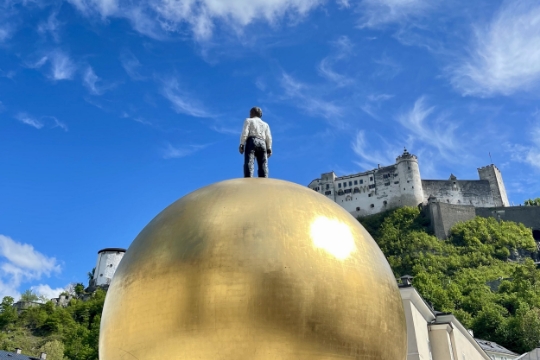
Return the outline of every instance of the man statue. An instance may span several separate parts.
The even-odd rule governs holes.
[[[268,124],[262,120],[262,110],[258,107],[253,107],[250,111],[250,117],[244,121],[243,129],[241,134],[239,152],[244,155],[244,177],[254,177],[254,162],[256,157],[258,166],[258,177],[268,177],[268,168],[267,159],[272,155],[272,139],[270,129]]]

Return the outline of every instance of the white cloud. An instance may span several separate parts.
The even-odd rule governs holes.
[[[43,128],[44,124],[39,120],[32,117],[25,113],[18,113],[15,117],[16,119],[24,124],[31,126],[37,129],[39,129]]]
[[[45,284],[40,284],[36,286],[33,286],[30,288],[36,295],[41,296],[47,299],[59,298],[60,293],[66,291],[66,288],[58,288],[52,289],[49,285]]]
[[[333,82],[339,86],[345,86],[353,83],[353,79],[345,75],[339,73],[334,70],[334,65],[339,61],[345,59],[349,56],[353,49],[353,45],[350,40],[347,36],[341,36],[338,40],[333,42],[332,44],[336,50],[334,54],[326,57],[319,63],[318,70],[321,75],[327,79]]]
[[[207,117],[211,117],[209,113],[205,110],[201,104],[200,104],[183,90],[176,79],[174,78],[167,80],[163,81],[163,85],[161,91],[163,96],[171,102],[173,108],[176,112],[186,114],[195,117],[199,117],[203,118]]]
[[[32,245],[17,242],[9,237],[4,235],[0,235],[0,291],[2,294],[16,297],[20,292],[19,287],[24,283],[41,279],[44,276],[49,276],[53,273],[59,273],[61,269],[55,258],[48,257],[34,249]]]
[[[41,57],[38,61],[28,62],[25,65],[30,68],[34,69],[38,69],[42,67],[49,62],[50,65],[50,72],[49,77],[54,80],[71,80],[74,74],[77,69],[76,66],[67,54],[60,50],[55,50]]]
[[[433,8],[434,1],[430,0],[362,0],[360,4],[360,8],[362,15],[360,22],[360,27],[377,28],[392,23],[399,23],[423,16]]]
[[[168,143],[166,147],[163,151],[163,159],[180,158],[185,157],[193,154],[198,151],[202,150],[208,146],[207,144],[203,145],[190,145],[179,147],[175,147]]]
[[[396,154],[399,154],[399,150],[392,145],[388,144],[384,140],[379,138],[377,142],[383,141],[387,144],[382,148],[388,149],[384,152],[374,150],[374,146],[369,144],[366,138],[365,131],[363,130],[358,131],[354,140],[351,144],[353,150],[360,159],[356,164],[365,169],[370,169],[375,167],[379,164],[384,166],[395,162]]]
[[[25,124],[33,127],[37,129],[42,129],[47,123],[50,128],[59,128],[65,131],[68,131],[68,126],[64,123],[59,121],[56,117],[52,116],[43,116],[38,119],[27,114],[27,113],[22,112],[15,115],[15,119]]]
[[[101,95],[110,87],[106,86],[100,85],[102,82],[101,78],[96,75],[93,69],[89,66],[85,71],[83,75],[83,83],[85,87],[89,90],[91,94],[96,95]]]
[[[505,2],[489,24],[483,25],[477,24],[474,28],[474,36],[470,50],[467,56],[459,61],[456,66],[449,68],[452,85],[464,95],[492,96],[500,94],[509,95],[519,91],[536,89],[540,82],[540,3],[535,0],[516,0]]]
[[[427,107],[425,97],[419,97],[411,110],[398,115],[397,119],[407,132],[411,143],[417,142],[428,145],[438,150],[439,154],[447,160],[456,162],[456,151],[463,150],[464,145],[458,142],[455,132],[458,127],[456,123],[447,117],[449,116],[444,113],[435,114],[435,106]]]
[[[50,33],[53,39],[57,42],[59,42],[59,31],[60,23],[57,18],[57,12],[52,12],[48,18],[46,22],[43,22],[38,25],[38,32],[44,35],[48,33]]]
[[[152,37],[160,37],[159,30],[163,32],[182,32],[186,26],[190,28],[196,38],[200,40],[207,39],[212,36],[216,22],[222,23],[227,25],[235,31],[239,31],[244,27],[259,21],[265,21],[271,25],[288,16],[294,22],[324,2],[323,0],[231,0],[227,1],[209,0],[146,0],[135,3],[126,1],[112,0],[67,0],[85,16],[98,16],[104,19],[108,17],[120,17],[129,19],[135,30]]]
[[[393,95],[385,94],[371,94],[367,96],[367,101],[360,107],[364,112],[376,119],[380,118],[376,112],[381,108],[382,103],[394,97]]]
[[[295,101],[296,105],[311,115],[319,115],[327,119],[332,124],[338,127],[344,126],[340,120],[344,114],[344,108],[332,102],[324,100],[315,94],[313,92],[314,88],[298,81],[286,73],[282,73],[281,84],[285,92],[286,97],[291,100]]]
[[[51,63],[51,78],[55,80],[68,80],[72,78],[76,70],[76,66],[73,63],[69,56],[64,53],[60,51],[56,51],[51,53],[49,59]]]
[[[513,144],[506,143],[505,145],[512,160],[518,162],[527,164],[537,170],[540,170],[540,146],[537,142],[540,136],[540,126],[536,125],[538,126],[533,127],[529,134],[529,139],[532,144],[533,145]]]

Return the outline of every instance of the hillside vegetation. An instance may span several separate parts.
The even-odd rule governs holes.
[[[510,261],[513,254],[537,251],[530,230],[522,225],[510,222],[499,222],[491,218],[476,218],[470,221],[458,224],[452,229],[450,238],[445,241],[438,240],[428,230],[428,222],[417,208],[406,207],[365,218],[359,220],[373,236],[385,254],[396,276],[410,275],[414,276],[413,284],[425,299],[432,304],[436,310],[454,313],[463,324],[474,331],[476,337],[496,342],[518,353],[526,352],[537,346],[540,340],[540,272],[530,258],[520,262]],[[99,290],[87,301],[72,299],[66,308],[56,307],[50,302],[24,311],[19,315],[13,307],[14,298],[4,297],[0,306],[0,349],[11,351],[18,346],[25,354],[38,356],[40,352],[47,352],[47,360],[97,360],[100,319],[106,292]],[[82,295],[82,283],[74,287],[78,295]],[[27,292],[23,295],[27,297],[33,295]]]
[[[417,208],[406,207],[361,219],[360,221],[372,235],[386,256],[396,276],[410,275],[414,276],[413,284],[423,297],[439,311],[453,313],[467,327],[474,331],[475,337],[496,342],[518,353],[529,351],[537,346],[540,340],[540,272],[530,258],[517,262],[510,260],[512,254],[536,252],[536,245],[530,230],[521,224],[480,217],[453,226],[449,240],[441,241],[429,233],[427,220]]]
[[[10,297],[4,297],[0,306],[0,349],[12,351],[17,347],[22,349],[25,355],[39,356],[41,352],[47,353],[47,360],[98,360],[98,352],[99,329],[105,294],[104,290],[97,290],[88,301],[72,299],[67,307],[57,307],[50,301],[41,306],[29,308],[18,314],[13,305],[14,299]]]

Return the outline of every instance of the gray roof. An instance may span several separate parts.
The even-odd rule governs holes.
[[[488,352],[494,352],[511,355],[516,356],[520,355],[507,349],[500,345],[495,342],[486,340],[478,339],[475,338],[476,341],[484,351]]]
[[[11,352],[0,350],[0,360],[39,360],[39,358],[21,354],[18,354]]]

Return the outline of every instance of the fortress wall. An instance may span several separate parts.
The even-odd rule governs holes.
[[[402,206],[399,178],[397,175],[397,167],[394,165],[373,170],[372,172],[353,175],[336,179],[336,194],[335,201],[354,216],[365,216],[381,212],[385,210]],[[351,181],[353,182],[352,188],[347,183],[347,187],[339,188],[337,184]],[[350,193],[344,193],[339,196],[339,190],[352,189]],[[354,180],[358,181],[363,180],[363,184],[354,185]],[[354,192],[357,187],[359,192]]]
[[[474,206],[468,205],[467,206],[450,204],[441,202],[430,202],[427,207],[427,211],[431,221],[431,227],[436,237],[440,239],[445,239],[450,235],[450,230],[456,223],[466,221],[473,219],[476,215]]]
[[[478,207],[491,207],[495,205],[489,181],[485,180],[422,180],[422,186],[424,194],[424,200],[426,203],[430,195],[436,197],[438,201],[456,205],[470,205]]]
[[[511,207],[483,208],[476,208],[476,216],[487,217],[494,217],[499,220],[518,222],[523,224],[527,227],[531,228],[534,230],[540,230],[540,206],[515,206]]]

